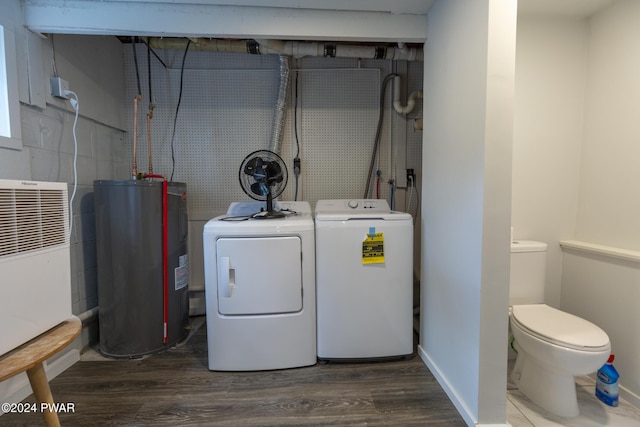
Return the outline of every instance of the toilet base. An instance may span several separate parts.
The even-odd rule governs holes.
[[[520,391],[521,391],[532,401],[544,409],[558,416],[568,418],[579,415],[579,408],[577,402],[575,379],[572,375],[565,375],[548,369],[543,367],[532,358],[527,356],[520,348],[519,350],[515,365],[511,375],[512,379]]]

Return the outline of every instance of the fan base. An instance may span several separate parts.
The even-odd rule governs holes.
[[[258,213],[253,216],[254,219],[276,219],[285,217],[286,215],[284,212],[271,210],[272,211],[265,211]]]

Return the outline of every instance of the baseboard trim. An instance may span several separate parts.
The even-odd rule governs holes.
[[[620,397],[636,408],[640,409],[640,396],[639,396],[626,388],[624,386],[620,385]]]
[[[486,424],[478,423],[474,416],[457,394],[454,389],[449,383],[446,378],[425,350],[419,345],[418,348],[418,353],[423,363],[427,366],[456,408],[468,426],[487,427],[511,427],[506,421],[506,419],[504,424]]]

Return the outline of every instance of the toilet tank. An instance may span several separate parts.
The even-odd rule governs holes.
[[[512,241],[511,248],[510,275],[510,305],[544,303],[544,298],[547,245],[543,242],[520,240]]]

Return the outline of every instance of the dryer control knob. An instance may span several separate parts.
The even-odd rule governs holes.
[[[350,200],[349,202],[348,200],[348,206],[353,209],[354,209],[358,207],[358,201],[354,200]]]

